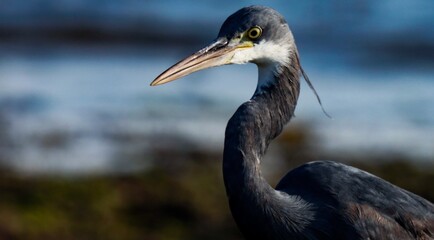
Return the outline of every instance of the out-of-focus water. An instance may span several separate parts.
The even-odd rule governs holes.
[[[206,44],[169,48],[170,45],[128,46],[58,45],[53,48],[45,43],[43,47],[24,45],[19,46],[7,41],[0,46],[0,113],[5,141],[0,141],[0,155],[6,164],[22,170],[33,172],[49,171],[84,172],[128,171],[136,167],[136,163],[120,157],[126,152],[143,149],[144,154],[157,141],[156,136],[178,135],[212,148],[221,148],[227,120],[241,103],[250,98],[256,86],[256,69],[254,65],[229,66],[203,71],[167,85],[152,88],[148,85],[157,75],[185,55]],[[428,30],[430,16],[428,8],[434,5],[431,1],[366,1],[337,2],[332,4],[308,2],[290,5],[284,1],[271,4],[291,21],[305,70],[322,98],[324,106],[333,118],[329,119],[323,115],[314,96],[307,86],[303,84],[294,122],[303,123],[307,122],[319,139],[317,148],[326,151],[380,155],[384,154],[403,155],[423,160],[434,161],[434,71],[431,44],[422,57],[419,43],[428,44],[434,37],[434,33]],[[65,22],[71,22],[76,12],[86,13],[83,21],[106,24],[104,16],[116,16],[120,25],[128,17],[136,18],[154,16],[164,20],[185,23],[197,18],[215,27],[203,38],[216,34],[220,23],[242,4],[229,1],[227,7],[219,8],[207,1],[181,4],[175,1],[151,1],[147,3],[133,1],[121,5],[114,1],[94,6],[88,2],[62,1],[34,1],[49,4],[50,8],[38,6],[23,7],[21,0],[1,9],[0,26],[26,27],[26,17],[39,19],[42,25],[53,24],[43,21],[62,16]],[[19,21],[12,20],[18,13],[23,14]],[[340,9],[344,14],[332,14]],[[180,5],[174,10],[166,7]],[[198,29],[185,32],[204,32]],[[395,42],[392,36],[401,36]],[[325,33],[316,33],[321,28]]]
[[[146,50],[139,54],[113,55],[56,55],[48,57],[11,57],[0,61],[0,75],[3,80],[0,92],[0,105],[9,122],[8,131],[15,145],[7,152],[12,165],[22,169],[37,171],[64,169],[71,171],[106,171],[119,164],[116,154],[121,146],[109,138],[110,134],[124,133],[149,137],[149,141],[159,141],[152,136],[175,133],[201,143],[206,143],[207,147],[221,147],[226,122],[238,105],[250,97],[256,85],[256,70],[254,66],[230,66],[205,71],[167,85],[151,88],[148,84],[163,69],[176,61],[176,56],[154,56],[150,59]],[[317,57],[316,52],[307,52],[303,57],[305,68],[320,94],[326,109],[334,118],[329,119],[323,115],[315,97],[304,84],[294,122],[308,121],[321,140],[318,147],[333,151],[386,154],[391,152],[426,159],[434,159],[434,117],[432,113],[434,84],[432,80],[433,72],[362,72],[349,66],[326,63],[319,65],[309,60]],[[40,145],[47,134],[53,132],[67,137],[65,145],[54,148]]]

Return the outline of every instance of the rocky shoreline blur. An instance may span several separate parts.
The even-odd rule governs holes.
[[[0,171],[0,239],[54,240],[61,239],[91,239],[95,240],[146,239],[152,240],[163,239],[242,239],[230,215],[224,190],[221,171],[222,149],[205,149],[183,138],[171,138],[176,147],[156,136],[154,145],[150,151],[135,151],[118,156],[126,161],[134,161],[139,162],[151,160],[152,163],[145,168],[134,172],[73,177],[53,175],[28,175],[3,168]],[[410,159],[401,159],[392,157],[387,159],[358,159],[347,163],[361,168],[386,179],[429,200],[434,202],[434,191],[429,183],[434,181],[434,165],[421,166],[413,165]],[[280,136],[272,145],[263,162],[263,171],[271,184],[275,185],[287,170],[305,162],[315,160],[322,153],[316,153],[312,146],[312,139],[308,132],[299,127],[297,129],[292,128]],[[121,141],[136,141],[124,136]],[[52,145],[57,140],[51,139]]]

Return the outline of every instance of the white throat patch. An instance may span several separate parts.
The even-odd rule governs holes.
[[[286,44],[278,44],[271,41],[266,41],[264,40],[250,48],[242,48],[235,52],[230,62],[234,64],[243,64],[248,62],[252,62],[258,65],[273,63],[287,63],[289,60],[290,53],[295,47],[292,41],[290,41]]]
[[[243,48],[236,51],[229,63],[238,64],[244,64],[250,62],[255,63],[258,67],[258,81],[257,88],[255,93],[259,93],[262,88],[270,84],[274,81],[274,77],[279,74],[280,69],[279,66],[284,65],[291,65],[291,60],[290,56],[296,53],[296,48],[293,40],[283,43],[276,43],[272,41],[266,41],[264,40],[250,48]],[[291,35],[291,37],[287,39],[293,39]]]

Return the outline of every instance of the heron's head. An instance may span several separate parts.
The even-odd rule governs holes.
[[[290,64],[291,59],[290,56],[296,53],[296,49],[294,39],[286,21],[278,12],[268,7],[256,6],[242,8],[227,18],[223,24],[216,40],[206,47],[179,62],[168,69],[155,79],[151,84],[153,86],[169,82],[180,78],[194,72],[207,68],[229,64],[242,64],[250,62],[257,64],[260,68],[278,64]]]

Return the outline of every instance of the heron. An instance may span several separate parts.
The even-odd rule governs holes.
[[[251,99],[241,105],[228,122],[225,133],[223,160],[223,178],[230,209],[235,222],[246,239],[430,239],[434,239],[434,204],[419,196],[403,189],[365,171],[335,161],[316,161],[303,164],[288,172],[274,188],[264,179],[260,169],[260,163],[271,141],[278,136],[293,116],[300,90],[300,79],[303,75],[310,85],[300,64],[299,55],[293,35],[284,17],[272,8],[261,6],[249,6],[241,9],[229,16],[222,25],[217,37],[211,44],[177,63],[158,76],[150,85],[154,86],[169,82],[203,69],[229,64],[255,63],[258,68],[257,86]]]

